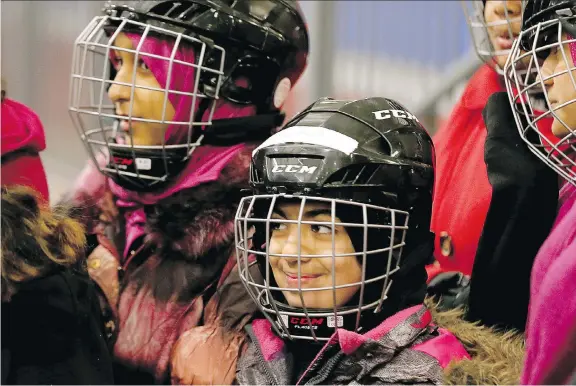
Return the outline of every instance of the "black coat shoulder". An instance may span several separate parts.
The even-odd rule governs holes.
[[[93,284],[86,275],[67,270],[63,270],[23,284],[8,303],[2,303],[2,384],[109,384],[113,383],[111,358],[105,341],[97,296]]]

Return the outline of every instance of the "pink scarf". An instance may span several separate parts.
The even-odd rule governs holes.
[[[228,147],[202,146],[195,149],[188,164],[175,181],[166,189],[159,193],[143,193],[126,190],[101,173],[96,165],[90,160],[77,179],[73,188],[73,199],[81,201],[83,197],[102,197],[108,187],[117,198],[116,205],[121,208],[125,209],[126,233],[126,247],[122,254],[125,259],[129,252],[129,248],[134,241],[145,233],[146,216],[144,210],[144,206],[154,204],[182,190],[191,188],[201,184],[217,180],[227,163],[244,148],[245,144],[241,144]],[[100,167],[104,167],[106,163],[106,157],[102,156],[96,159]]]
[[[572,343],[565,341],[576,323],[576,187],[568,183],[560,190],[560,209],[553,229],[541,248],[535,260],[531,276],[531,294],[526,334],[526,354],[521,384],[540,384],[545,375],[554,370],[550,367],[554,362],[564,346]]]
[[[178,178],[173,184],[161,193],[142,193],[126,190],[109,179],[109,185],[112,192],[117,198],[116,205],[126,210],[124,215],[126,223],[126,242],[123,254],[124,258],[128,257],[129,250],[133,242],[144,234],[146,221],[144,206],[156,204],[160,200],[164,199],[182,190],[191,188],[201,184],[217,180],[221,172],[226,165],[245,145],[241,144],[229,147],[200,146],[192,154],[192,158]]]

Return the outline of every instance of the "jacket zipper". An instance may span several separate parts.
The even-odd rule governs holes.
[[[296,385],[313,384],[320,384],[326,381],[328,377],[332,372],[336,366],[340,363],[342,358],[345,354],[340,350],[335,356],[328,360],[325,367],[315,376],[310,376],[317,367],[326,354],[327,351],[334,347],[330,347],[323,350],[313,363],[306,371],[300,379]],[[411,341],[411,343],[424,334],[429,332],[428,328],[423,328]]]
[[[301,383],[304,384],[320,384],[325,381],[339,363],[341,359],[344,355],[342,352],[339,352],[327,362],[327,366],[323,368],[321,372],[319,372],[315,377],[311,377],[306,381],[311,383]]]
[[[278,385],[275,378],[270,370],[268,365],[265,360],[258,340],[254,335],[252,329],[250,325],[246,325],[246,329],[252,341],[255,344],[257,352],[258,361],[264,371],[266,377],[268,382],[266,383],[269,385]]]
[[[308,368],[300,378],[296,385],[301,385],[306,384],[306,382],[312,378],[311,375],[317,368],[324,357],[325,357],[326,353],[330,348],[329,346],[325,346],[311,364]]]

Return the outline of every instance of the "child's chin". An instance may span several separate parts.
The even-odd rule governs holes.
[[[286,296],[285,297],[287,302],[291,307],[303,308],[303,305],[299,295],[296,291],[290,295]],[[306,297],[306,295],[303,295],[304,301],[304,305],[308,308],[313,309],[324,308],[326,307],[319,307],[318,301],[315,300],[317,299],[311,299]]]
[[[500,55],[495,58],[495,61],[498,66],[503,69],[505,66],[507,57],[504,55]]]
[[[552,125],[551,130],[554,136],[560,139],[564,138],[564,137],[570,133],[570,129],[569,131],[559,120],[555,118]]]

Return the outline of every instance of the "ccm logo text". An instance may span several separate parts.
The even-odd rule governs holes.
[[[272,168],[272,173],[297,173],[301,174],[305,173],[312,174],[316,171],[317,167],[315,166],[311,166],[311,167],[303,165],[274,165],[273,170]]]
[[[410,113],[402,110],[383,110],[379,111],[373,112],[374,115],[377,120],[381,120],[390,119],[391,117],[409,119],[419,122],[417,118],[417,117]]]
[[[309,323],[307,318],[293,317],[290,318],[290,322],[291,324],[300,325],[308,325]],[[313,326],[322,325],[324,321],[324,318],[310,318],[310,324]]]

